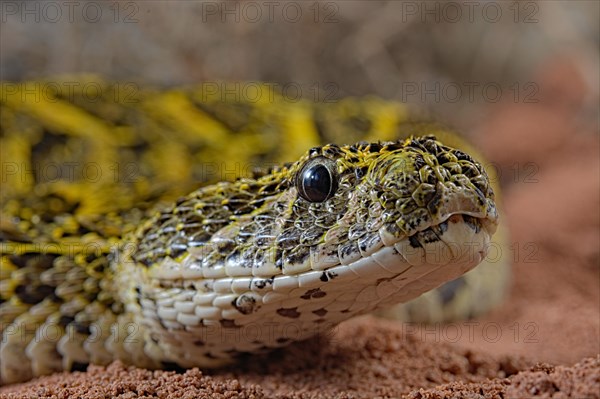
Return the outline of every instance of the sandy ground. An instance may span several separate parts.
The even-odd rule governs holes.
[[[492,398],[553,397],[600,398],[600,326],[599,223],[600,185],[599,143],[596,120],[590,120],[584,102],[587,93],[567,64],[559,64],[539,79],[553,82],[550,92],[541,93],[539,104],[497,104],[480,127],[479,144],[503,174],[505,214],[510,226],[514,266],[514,275],[510,297],[501,307],[480,319],[458,324],[420,329],[368,316],[343,323],[332,336],[316,338],[247,362],[237,368],[204,374],[195,368],[184,373],[147,371],[113,364],[107,368],[91,366],[87,373],[64,373],[0,389],[1,398],[195,398],[199,397],[238,398],[280,397],[285,398],[343,398],[406,397],[415,399],[449,397]]]

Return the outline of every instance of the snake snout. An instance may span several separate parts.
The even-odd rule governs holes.
[[[432,139],[425,138],[411,141],[401,149],[384,154],[370,171],[373,188],[380,206],[385,210],[385,223],[378,233],[386,246],[393,246],[409,264],[416,266],[438,267],[445,266],[438,276],[445,279],[451,276],[458,276],[481,262],[487,254],[491,238],[497,229],[498,215],[489,178],[482,165],[463,152],[447,147]]]
[[[426,138],[411,141],[400,149],[382,154],[369,171],[371,184],[371,198],[388,211],[388,222],[394,220],[398,228],[408,237],[431,226],[439,224],[456,214],[462,214],[483,220],[482,225],[493,234],[498,221],[498,215],[489,177],[481,164],[462,151],[447,147],[431,138]]]

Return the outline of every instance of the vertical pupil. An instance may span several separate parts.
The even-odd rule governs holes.
[[[321,202],[326,200],[331,189],[331,177],[327,168],[322,165],[316,165],[310,168],[305,172],[303,180],[303,190],[307,199],[314,202]]]

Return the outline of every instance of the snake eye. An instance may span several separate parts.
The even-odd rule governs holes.
[[[327,158],[323,157],[318,157],[308,161],[304,167],[300,171],[296,180],[296,185],[299,195],[308,201],[313,202],[324,202],[334,194],[337,189],[337,176],[335,170],[335,163]]]

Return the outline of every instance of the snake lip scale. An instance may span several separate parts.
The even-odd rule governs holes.
[[[35,181],[30,187],[17,179],[3,187],[0,232],[0,383],[11,383],[62,370],[80,369],[88,364],[107,364],[115,359],[145,368],[184,367],[220,367],[248,354],[260,353],[324,332],[350,317],[406,303],[468,272],[484,260],[499,220],[492,183],[482,165],[463,150],[448,144],[442,135],[409,135],[394,141],[358,141],[353,144],[307,145],[303,155],[284,147],[296,160],[239,179],[190,185],[195,175],[182,176],[197,165],[192,155],[183,153],[186,145],[208,160],[220,160],[226,154],[260,153],[278,122],[281,132],[300,132],[288,145],[312,142],[303,137],[311,128],[305,105],[259,104],[194,103],[194,93],[142,93],[139,105],[119,104],[112,99],[93,104],[61,99],[43,104],[24,102],[7,94],[1,101],[3,120],[2,147],[10,149],[11,160],[33,163],[38,156],[54,159],[68,153],[79,159],[96,159],[105,166],[115,159],[136,160],[145,176],[131,184]],[[356,106],[344,101],[322,111],[321,134],[341,142],[334,133],[347,126],[335,118]],[[204,131],[221,131],[231,123],[232,136],[249,147],[223,146]],[[454,284],[438,300],[453,306],[461,285]],[[377,102],[372,108],[385,110],[380,116],[389,119],[394,107]],[[172,127],[184,145],[162,134]],[[238,131],[245,126],[253,126],[247,137]],[[485,287],[500,286],[488,278]],[[113,140],[131,128],[121,141]]]

